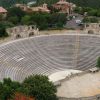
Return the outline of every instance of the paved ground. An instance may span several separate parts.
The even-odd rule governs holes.
[[[50,81],[55,82],[59,81],[66,78],[66,77],[71,75],[72,74],[80,73],[83,72],[78,70],[66,69],[68,70],[60,71],[50,75],[49,77]]]
[[[76,22],[76,20],[81,20],[82,21],[83,20],[83,16],[81,15],[77,15],[77,17],[72,19],[72,20],[67,21],[66,26],[64,27],[68,28],[77,29],[81,29],[81,28]]]
[[[63,97],[70,97],[68,98],[73,97],[71,98],[76,97],[74,98],[83,97],[93,96],[99,94],[100,94],[100,72],[97,73],[93,74],[91,74],[89,73],[81,76],[77,76],[73,78],[68,81],[64,81],[61,85],[61,87],[58,87],[58,90],[57,95]]]
[[[79,33],[80,34],[84,34],[85,32],[81,30],[70,30],[65,29],[61,30],[48,30],[46,31],[47,30],[43,31],[38,32],[42,35],[45,34],[45,35],[54,34],[75,34],[73,33],[78,34]]]

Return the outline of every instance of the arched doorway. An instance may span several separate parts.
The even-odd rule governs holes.
[[[93,30],[89,30],[88,33],[89,34],[94,34],[94,31]]]
[[[34,36],[34,32],[30,32],[29,35],[29,37]]]

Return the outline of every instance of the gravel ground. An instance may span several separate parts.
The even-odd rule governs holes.
[[[61,83],[61,85],[62,86],[58,87],[57,91],[58,89],[57,95],[61,97],[75,98],[82,97],[86,97],[93,96],[99,94],[100,94],[100,72],[96,72],[98,73],[94,73],[90,74],[92,73],[88,73],[86,74],[81,76],[77,76],[73,78],[68,81],[68,80]]]

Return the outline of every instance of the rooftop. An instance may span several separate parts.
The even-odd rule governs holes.
[[[65,1],[67,0],[60,0],[60,1],[55,4],[67,4],[68,5],[70,3]]]
[[[8,11],[2,7],[0,7],[0,13],[6,13]]]

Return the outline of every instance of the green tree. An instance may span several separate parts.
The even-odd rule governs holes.
[[[57,100],[57,98],[55,94],[56,92],[56,88],[51,81],[50,83],[49,80],[46,76],[38,75],[34,75],[32,76],[31,76],[25,79],[23,83],[23,86],[26,92],[25,94],[29,96],[30,96],[34,97],[35,95],[36,100]]]
[[[20,92],[20,88],[22,87],[20,83],[19,82],[15,82],[13,81],[9,78],[5,79],[7,78],[3,79],[3,82],[0,82],[0,100],[9,100],[10,98],[10,100],[14,99],[15,95],[16,92]]]
[[[97,65],[96,65],[99,69],[100,67],[100,57],[98,57],[97,61]]]
[[[46,76],[40,75],[32,75],[34,76],[30,76],[27,78],[21,83],[14,81],[13,81],[9,78],[6,79],[6,78],[2,80],[4,81],[0,82],[0,100],[13,100],[15,98],[15,94],[17,93],[25,95],[25,96],[34,97],[37,99],[35,100],[57,100],[57,98],[55,94],[56,92],[56,88],[53,84],[53,83],[49,81],[49,80]]]
[[[24,11],[17,7],[13,7],[8,9],[7,19],[10,20],[8,19],[13,17],[17,19],[18,21],[19,22],[20,22],[22,17],[26,15],[26,13]]]
[[[11,16],[13,17],[9,17],[8,21],[13,23],[14,25],[18,24],[19,20],[17,16]]]
[[[95,17],[85,17],[83,20],[84,23],[98,23],[100,21]]]
[[[95,9],[91,9],[93,10],[88,11],[88,15],[91,16],[96,16],[97,14],[97,10]]]
[[[7,34],[6,29],[4,25],[2,24],[0,24],[0,37],[7,37],[8,36],[8,32]]]
[[[83,8],[81,7],[76,7],[74,10],[75,14],[76,13],[82,14],[83,12]]]
[[[21,20],[22,24],[24,24],[29,25],[31,22],[31,16],[27,15],[24,16],[24,18],[23,16]]]
[[[98,9],[97,14],[98,17],[100,17],[100,9]]]
[[[31,21],[36,24],[39,29],[42,30],[49,28],[48,27],[48,22],[50,15],[51,14],[43,13],[33,13],[31,17]]]
[[[2,15],[0,15],[0,21],[2,21]]]
[[[60,28],[64,27],[63,26],[66,22],[67,18],[65,17],[68,15],[61,13],[55,13],[51,14],[51,16],[49,20],[49,24],[54,25],[56,25],[56,27]]]

